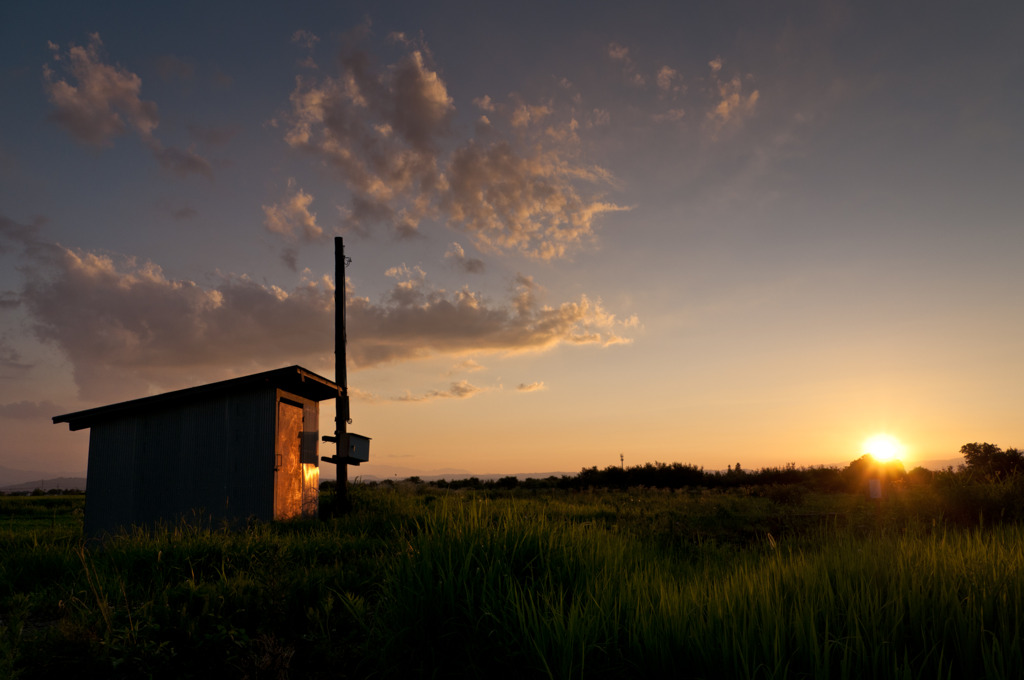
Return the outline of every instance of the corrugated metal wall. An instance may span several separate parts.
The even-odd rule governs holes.
[[[136,478],[136,453],[140,447],[142,423],[135,419],[125,419],[95,425],[91,428],[87,474],[88,486],[85,514],[85,533],[95,535],[132,523],[137,487]]]
[[[263,392],[236,396],[231,400],[226,427],[228,434],[227,452],[228,457],[229,481],[228,503],[231,508],[231,516],[240,517],[250,516],[269,521],[273,516],[273,487],[274,435],[276,428],[276,410],[277,390],[269,389]]]
[[[268,520],[273,518],[273,469],[277,390],[270,389],[201,400],[176,407],[93,425],[91,431],[88,476],[89,489],[86,510],[86,532],[94,535],[134,524],[172,523],[181,518],[197,521],[243,520],[250,517]]]

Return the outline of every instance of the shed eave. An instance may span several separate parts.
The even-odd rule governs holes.
[[[261,387],[277,388],[317,402],[338,397],[341,391],[335,383],[300,366],[294,365],[288,367],[188,388],[52,417],[53,424],[67,423],[71,431],[86,429],[99,422],[161,409],[200,398],[246,391]]]

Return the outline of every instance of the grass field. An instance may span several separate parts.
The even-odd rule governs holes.
[[[877,503],[857,495],[743,491],[444,491],[411,484],[352,487],[354,513],[331,521],[260,525],[232,533],[179,525],[87,543],[81,537],[82,497],[0,498],[0,677],[315,678],[339,677],[694,678],[1024,678],[1024,649],[1020,619],[1024,597],[1024,528],[1015,523],[963,527],[947,521],[935,499],[909,490]]]

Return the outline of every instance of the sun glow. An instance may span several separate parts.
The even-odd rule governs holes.
[[[899,459],[903,453],[904,449],[903,445],[895,438],[887,434],[877,434],[870,437],[864,442],[863,451],[865,454],[869,454],[876,460],[880,462],[887,462],[893,460]]]

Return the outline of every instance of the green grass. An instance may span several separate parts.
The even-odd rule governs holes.
[[[72,507],[45,526],[0,513],[0,677],[283,677],[751,678],[958,677],[1024,677],[1020,618],[1024,594],[1024,528],[1014,523],[960,529],[920,510],[933,501],[907,495],[876,505],[858,497],[784,493],[560,492],[445,492],[409,485],[370,487],[353,486],[354,513],[332,521],[261,525],[231,533],[183,525],[121,535],[103,543],[83,542]]]
[[[0,496],[0,530],[14,531],[56,529],[65,529],[70,533],[81,533],[85,495],[62,495],[60,496]]]

